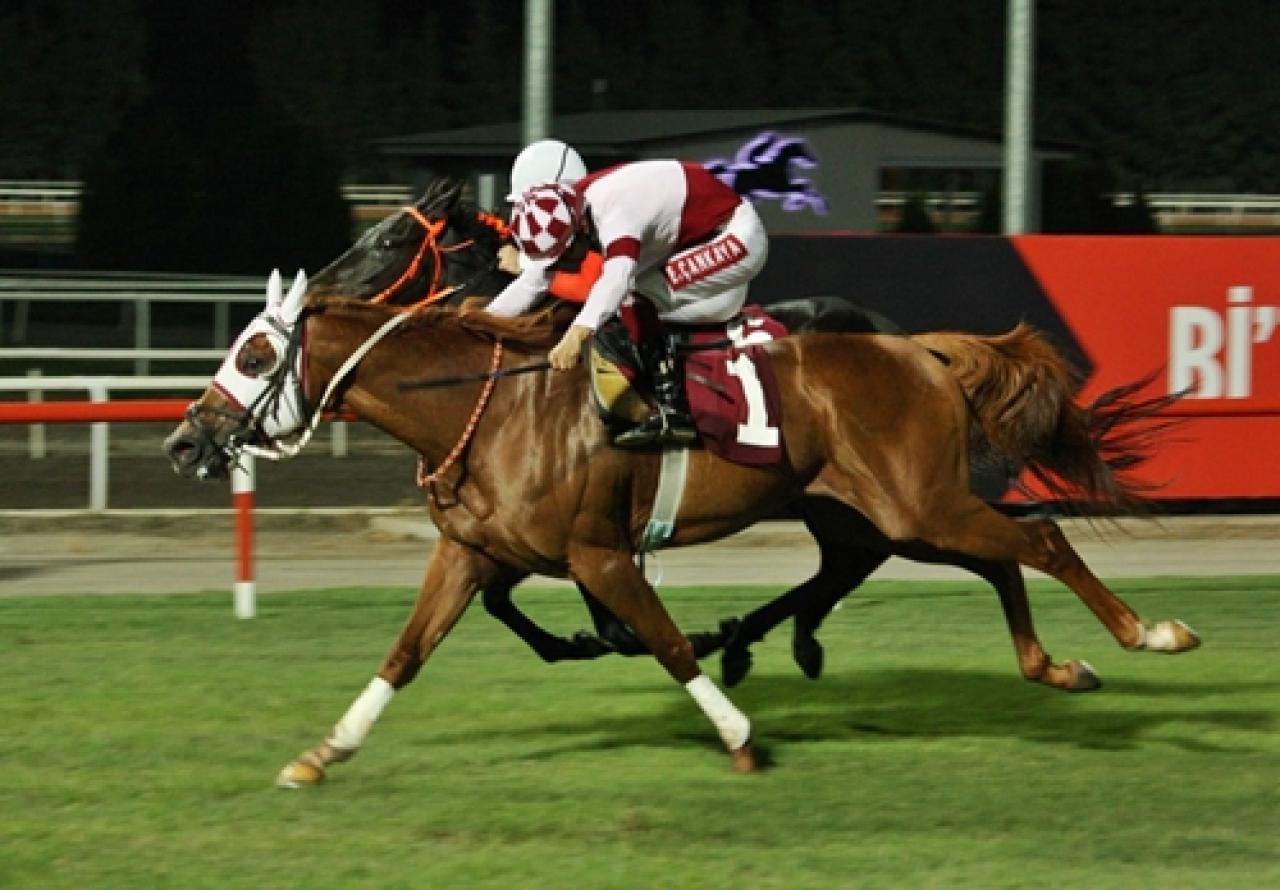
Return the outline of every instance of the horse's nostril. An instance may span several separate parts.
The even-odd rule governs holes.
[[[180,435],[174,435],[165,441],[163,448],[165,453],[175,465],[188,465],[196,459],[199,451],[197,443],[191,438]]]

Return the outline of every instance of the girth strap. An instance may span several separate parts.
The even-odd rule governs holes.
[[[673,536],[675,529],[675,521],[678,514],[686,483],[690,450],[683,448],[663,449],[659,481],[652,512],[644,533],[639,551],[640,557],[659,548]]]

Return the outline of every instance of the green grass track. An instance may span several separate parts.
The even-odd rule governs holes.
[[[327,784],[289,793],[272,786],[278,768],[321,737],[370,678],[408,612],[413,590],[349,589],[263,596],[257,620],[235,621],[227,595],[0,598],[0,888],[583,888],[1251,888],[1280,887],[1280,577],[1119,581],[1116,591],[1148,619],[1181,617],[1202,634],[1204,647],[1180,656],[1124,653],[1076,599],[1055,584],[1030,585],[1040,635],[1055,658],[1086,658],[1105,680],[1100,692],[1069,696],[1020,679],[995,595],[978,584],[877,582],[852,597],[823,626],[827,673],[816,683],[802,677],[789,659],[789,625],[756,647],[755,670],[731,696],[749,715],[772,765],[757,776],[733,775],[714,731],[686,694],[648,658],[545,666],[475,605],[415,683],[395,699],[358,757],[333,769]],[[778,591],[764,588],[682,588],[663,592],[676,621],[692,631],[748,610]],[[531,588],[518,599],[537,619],[564,633],[582,626],[585,612],[570,593]]]

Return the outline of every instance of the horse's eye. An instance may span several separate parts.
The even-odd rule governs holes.
[[[271,357],[255,353],[246,353],[241,355],[237,363],[237,368],[241,374],[250,377],[257,377],[269,372],[272,362]]]

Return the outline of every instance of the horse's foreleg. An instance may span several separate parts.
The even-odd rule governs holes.
[[[305,752],[283,769],[277,779],[278,786],[292,788],[320,782],[330,764],[347,760],[359,750],[372,727],[396,692],[412,681],[425,661],[454,626],[481,584],[494,582],[497,577],[496,566],[483,557],[442,537],[436,546],[414,608],[390,653],[371,682],[352,704],[320,745]]]
[[[605,549],[580,547],[571,554],[571,571],[574,577],[596,593],[604,606],[633,629],[636,635],[675,680],[684,686],[715,726],[731,755],[734,770],[745,772],[755,770],[755,760],[750,738],[750,721],[699,668],[692,645],[676,626],[654,591],[628,554]]]

